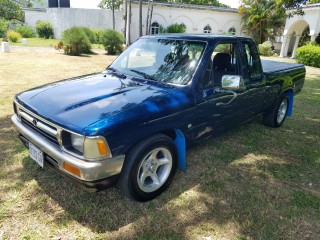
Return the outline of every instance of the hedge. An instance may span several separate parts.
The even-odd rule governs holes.
[[[267,41],[263,43],[258,45],[258,47],[260,55],[265,56],[273,56],[274,54],[274,52],[272,50],[272,45],[270,41]]]
[[[307,46],[303,46],[297,49],[296,53],[296,57],[299,63],[303,63],[303,64],[314,67],[320,67],[320,48],[319,46],[305,45]]]
[[[54,33],[53,26],[48,22],[40,21],[36,23],[36,30],[39,36],[39,37],[47,39],[52,38],[53,38]]]
[[[35,32],[33,28],[33,27],[25,25],[19,25],[21,26],[17,26],[13,29],[17,32],[23,37],[26,38],[30,38],[35,36]]]
[[[20,41],[21,37],[21,36],[18,32],[11,30],[7,32],[7,36],[9,41],[12,42],[16,43]]]
[[[123,50],[123,49],[122,45],[124,41],[124,37],[118,32],[114,30],[106,30],[102,32],[100,36],[100,42],[104,45],[105,49],[107,52],[107,54],[112,55],[116,54],[119,52],[120,54]]]
[[[63,44],[64,52],[65,54],[70,55],[76,56],[80,55],[84,53],[91,53],[91,43],[87,35],[85,34],[84,30],[80,27],[72,27],[72,28],[65,30],[62,35]]]

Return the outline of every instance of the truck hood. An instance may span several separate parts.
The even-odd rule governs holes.
[[[166,98],[170,95],[174,94],[172,89],[165,87],[147,84],[129,78],[123,79],[112,74],[100,73],[66,80],[46,85],[23,92],[17,95],[16,98],[21,105],[43,118],[60,126],[78,133],[81,133],[83,129],[92,124],[101,120],[131,109],[146,102],[156,105],[159,99]]]

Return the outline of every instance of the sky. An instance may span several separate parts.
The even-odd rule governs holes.
[[[101,0],[70,0],[70,4],[72,8],[97,8],[97,6],[100,1]],[[234,8],[237,8],[239,5],[239,0],[219,0],[220,3],[223,3],[230,6]]]

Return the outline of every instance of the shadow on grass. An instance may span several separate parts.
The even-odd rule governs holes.
[[[1,148],[5,149],[1,154],[0,168],[2,169],[8,164],[14,164],[18,155],[23,166],[0,175],[1,179],[7,179],[13,183],[0,191],[9,191],[11,187],[21,192],[30,180],[35,179],[39,187],[31,190],[32,199],[30,199],[26,211],[31,213],[37,211],[54,217],[50,225],[59,229],[75,221],[98,234],[126,239],[138,238],[145,239],[173,239],[196,238],[215,235],[230,238],[274,239],[279,238],[306,238],[315,239],[319,238],[320,221],[319,197],[303,189],[311,182],[314,190],[320,191],[320,171],[319,154],[315,150],[320,149],[318,132],[319,128],[312,120],[305,119],[296,127],[296,120],[289,119],[282,128],[272,129],[264,127],[257,121],[210,140],[189,150],[187,154],[188,173],[178,172],[172,184],[167,191],[155,200],[145,203],[138,203],[127,200],[116,187],[97,193],[88,193],[75,186],[52,170],[42,170],[28,157],[21,157],[19,153],[23,152],[24,148],[11,127],[10,116],[5,116],[0,122]],[[57,212],[48,202],[48,197],[65,210]]]
[[[312,238],[319,236],[317,230],[319,226],[318,210],[311,207],[306,211],[301,211],[292,202],[294,198],[292,191],[296,191],[296,187],[292,189],[280,181],[284,179],[295,182],[308,181],[308,176],[299,175],[307,170],[310,176],[318,176],[319,164],[316,156],[311,161],[303,162],[290,153],[291,149],[290,144],[294,147],[299,139],[287,139],[288,135],[287,128],[273,129],[263,127],[260,123],[254,122],[188,150],[187,158],[188,168],[187,173],[178,172],[170,188],[158,198],[148,203],[136,203],[125,198],[116,187],[99,193],[88,193],[80,189],[50,170],[39,173],[35,170],[29,172],[36,180],[43,191],[62,207],[66,211],[57,215],[52,223],[59,227],[75,220],[84,226],[88,227],[94,232],[104,234],[110,234],[117,232],[116,236],[123,238],[140,238],[144,239],[167,238],[182,239],[194,236],[227,232],[231,235],[227,238],[248,237],[266,239],[303,237],[307,230]],[[27,172],[30,159],[26,158],[22,161]],[[297,232],[297,225],[305,223],[305,230]],[[32,205],[31,209],[46,207],[42,205]],[[289,146],[281,144],[287,140]],[[308,148],[307,153],[313,148]]]

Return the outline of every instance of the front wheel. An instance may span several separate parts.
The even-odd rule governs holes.
[[[170,184],[175,174],[177,167],[177,151],[172,139],[165,135],[161,134],[157,134],[139,143],[127,154],[124,166],[119,179],[118,186],[123,193],[128,197],[134,200],[141,201],[147,201],[152,199],[161,194]]]
[[[271,109],[270,111],[264,114],[263,119],[264,124],[271,127],[279,127],[282,125],[286,118],[288,110],[289,104],[289,99],[287,94],[282,94],[278,99],[278,100]]]

